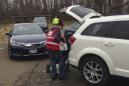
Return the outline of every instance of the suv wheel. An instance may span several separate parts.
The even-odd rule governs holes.
[[[81,69],[82,74],[87,83],[88,84],[94,86],[100,86],[104,85],[109,81],[110,77],[108,69],[106,65],[103,60],[100,59],[100,58],[93,56],[91,56],[89,57],[84,60],[83,60],[82,64]]]

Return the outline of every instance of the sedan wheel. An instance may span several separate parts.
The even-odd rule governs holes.
[[[8,54],[9,58],[12,58],[12,53],[10,47],[8,49]]]

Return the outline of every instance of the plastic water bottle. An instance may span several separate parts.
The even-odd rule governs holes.
[[[59,64],[56,64],[57,75],[58,73],[59,75]]]

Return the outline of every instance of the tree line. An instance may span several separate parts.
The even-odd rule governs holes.
[[[71,5],[77,5],[75,4],[85,5],[83,6],[91,8],[104,15],[108,15],[121,14],[127,14],[129,11],[129,0],[0,0],[0,15],[1,17],[18,16],[30,16],[47,15],[52,15],[60,13],[57,11],[62,8],[67,7]]]

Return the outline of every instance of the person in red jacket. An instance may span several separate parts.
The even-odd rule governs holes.
[[[65,77],[65,71],[64,67],[65,63],[64,62],[64,58],[62,54],[60,48],[60,46],[62,43],[61,39],[61,35],[62,23],[60,22],[60,18],[59,20],[56,16],[56,18],[54,18],[52,22],[53,26],[48,33],[47,38],[46,46],[48,51],[49,51],[51,62],[51,66],[52,68],[50,72],[51,76],[52,79],[56,79],[57,78],[57,74],[56,65],[58,62],[59,66],[59,79],[63,80]]]

